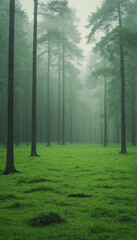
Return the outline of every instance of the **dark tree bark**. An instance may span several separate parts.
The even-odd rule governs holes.
[[[72,105],[72,101],[71,99],[70,106],[70,142],[72,145],[73,141],[73,112]]]
[[[9,52],[8,67],[9,65],[8,72],[8,126],[7,151],[7,155],[6,166],[4,172],[4,174],[8,174],[17,172],[14,165],[14,152],[13,145],[14,139],[13,141],[14,129],[14,31],[15,13],[15,0],[10,0],[10,9],[9,16],[10,14],[9,21]]]
[[[29,118],[28,119],[29,111],[29,105],[28,107],[29,98],[28,87],[27,85],[27,89],[26,92],[27,90],[26,95],[26,145],[29,145],[29,131],[28,124],[29,120],[28,122]]]
[[[104,147],[108,146],[107,145],[107,116],[106,101],[106,88],[107,80],[105,75],[104,82]]]
[[[60,67],[61,69],[60,62],[60,48],[59,46],[59,50],[58,63],[58,144],[60,144],[60,82],[61,74],[60,76],[61,71]]]
[[[50,146],[50,39],[48,42],[48,69],[47,84],[47,146]]]
[[[33,38],[33,68],[32,91],[32,132],[31,149],[31,156],[37,156],[36,147],[36,88],[37,72],[37,12],[38,0],[34,0],[34,21]]]
[[[121,33],[122,32],[120,32],[119,41],[120,57],[120,65],[121,81],[121,153],[123,153],[123,154],[127,152],[126,149],[126,129],[125,112],[125,78],[124,61],[124,51],[123,46]],[[119,20],[119,24],[120,30],[121,31],[122,27],[121,11],[121,7],[119,2],[118,10]]]
[[[102,145],[103,143],[103,125],[102,112],[102,100],[101,87],[101,83],[100,86],[100,140]]]
[[[132,77],[132,145],[135,146],[136,144],[136,113],[135,115],[136,110],[135,105],[136,107],[136,101],[135,92],[135,88],[134,77]]]
[[[63,75],[63,84],[62,95],[63,93],[62,100],[62,145],[65,145],[65,45],[63,42],[63,55],[62,59],[63,69],[62,67]]]

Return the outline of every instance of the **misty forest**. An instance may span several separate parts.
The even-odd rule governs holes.
[[[136,240],[136,153],[137,131],[136,127],[137,117],[137,72],[136,68],[137,54],[137,2],[133,0],[102,0],[96,10],[90,9],[90,16],[87,12],[87,23],[85,27],[88,34],[84,37],[89,49],[88,53],[81,47],[82,33],[79,27],[81,19],[77,15],[77,9],[70,7],[69,0],[33,0],[33,17],[31,21],[28,14],[23,7],[23,1],[17,0],[0,0],[0,240],[125,240]]]

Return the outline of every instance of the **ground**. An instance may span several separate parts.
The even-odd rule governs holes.
[[[120,145],[111,145],[107,148],[97,145],[82,145],[78,144],[62,146],[53,143],[51,147],[46,147],[46,144],[38,144],[37,151],[40,157],[30,157],[30,146],[21,145],[15,148],[15,164],[16,168],[20,173],[5,175],[0,175],[0,239],[3,240],[94,240],[136,240],[136,172],[136,151],[135,147],[128,146],[128,154],[119,154],[120,150]],[[0,147],[0,170],[1,174],[5,166],[6,149]]]

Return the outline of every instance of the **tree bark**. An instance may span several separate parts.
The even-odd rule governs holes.
[[[127,152],[126,149],[126,129],[125,112],[125,78],[124,61],[124,52],[123,45],[122,41],[121,32],[120,32],[119,39],[120,58],[120,65],[121,81],[121,153],[123,153],[123,154]],[[120,3],[118,7],[119,23],[120,31],[121,31],[122,27],[121,10],[121,8]]]
[[[47,146],[50,146],[50,40],[48,40],[48,70],[47,85]]]
[[[60,65],[60,46],[59,48],[58,63],[58,144],[60,144],[60,76],[61,78],[60,73],[61,72]]]
[[[4,172],[4,174],[8,174],[17,172],[14,165],[14,152],[13,145],[14,139],[13,141],[14,135],[14,31],[15,13],[15,0],[10,0],[10,9],[9,16],[10,14],[9,21],[9,47],[8,70],[8,126],[7,151],[7,155],[6,166]]]
[[[37,156],[36,147],[36,89],[37,67],[37,12],[38,0],[34,0],[34,21],[33,38],[33,68],[32,85],[32,133],[31,150],[31,156]]]
[[[63,93],[62,100],[62,145],[65,145],[65,45],[63,41],[63,54],[62,59],[63,67],[62,71],[63,69],[63,84],[62,95]]]
[[[106,88],[107,80],[105,75],[104,82],[104,147],[108,146],[107,145],[107,116],[106,101]]]
[[[73,113],[72,104],[72,100],[70,100],[70,142],[72,145],[73,141]]]
[[[136,103],[135,90],[134,77],[132,77],[132,145],[135,146],[136,144],[136,119],[135,115],[137,115],[135,113],[136,109],[135,108],[136,104],[135,106]]]
[[[102,112],[102,100],[101,87],[101,83],[100,86],[100,141],[102,145],[103,143],[103,125]]]

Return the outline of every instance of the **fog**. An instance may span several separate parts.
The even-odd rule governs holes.
[[[33,50],[33,1],[21,0],[22,5],[17,4],[15,14],[15,77],[15,104],[15,119],[14,140],[17,146],[21,142],[31,143],[32,121],[31,109],[32,105],[32,84],[34,80],[32,76],[36,76],[37,83],[36,86],[37,142],[48,142],[48,146],[53,142],[90,143],[98,143],[106,145],[109,143],[120,143],[121,134],[121,127],[126,120],[126,137],[129,142],[135,142],[135,113],[136,111],[135,98],[136,93],[134,87],[136,76],[135,65],[136,53],[135,49],[134,34],[130,36],[130,28],[134,32],[136,28],[134,19],[135,14],[128,13],[128,6],[126,15],[122,13],[123,9],[121,7],[122,22],[129,30],[127,33],[126,43],[124,40],[122,48],[126,49],[125,58],[119,54],[124,50],[119,51],[119,36],[118,30],[119,26],[118,15],[111,19],[109,8],[108,9],[108,14],[103,18],[99,15],[97,6],[101,6],[101,1],[92,1],[88,0],[82,1],[75,0],[63,1],[43,1],[46,5],[38,5],[37,47],[37,52],[35,62],[37,61],[35,68],[38,74],[34,74],[32,67],[32,62],[34,61]],[[8,15],[5,14],[4,25],[0,27],[4,30],[4,36],[5,42],[1,41],[1,45],[4,50],[1,55],[2,69],[1,77],[2,87],[1,99],[4,104],[1,107],[1,129],[0,141],[6,145],[6,127],[7,115],[6,111],[7,101],[7,79],[8,45]],[[103,30],[104,36],[98,40],[98,44],[93,38],[100,36]],[[121,116],[125,110],[125,101],[126,99],[126,113],[121,122]],[[126,89],[121,87],[123,82],[126,82]],[[125,72],[121,74],[123,63]],[[8,5],[5,5],[5,11],[8,12]],[[96,16],[104,20],[103,24]],[[124,80],[120,76],[126,76]],[[130,61],[132,55],[133,62]],[[25,10],[26,14],[21,10]],[[114,8],[112,12],[116,12]],[[87,18],[90,14],[91,18]],[[89,24],[89,28],[85,27]],[[126,31],[124,27],[122,31]],[[124,107],[124,111],[120,107]],[[132,132],[130,130],[133,125]],[[125,98],[120,97],[125,95]],[[5,81],[3,85],[3,78]]]

